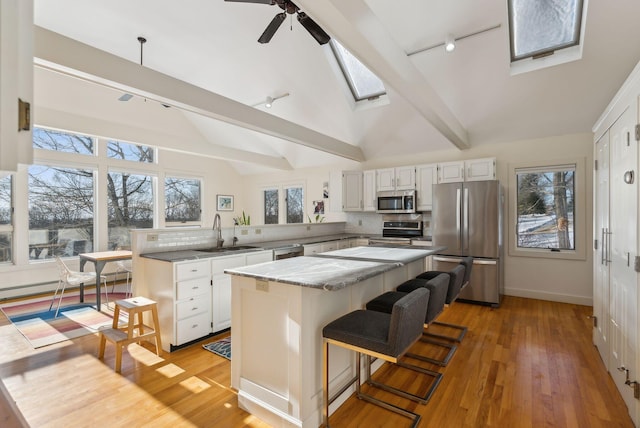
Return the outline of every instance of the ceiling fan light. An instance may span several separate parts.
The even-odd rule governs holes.
[[[444,45],[445,51],[449,53],[454,51],[456,47],[455,40],[455,39],[452,35],[448,35],[445,40],[445,44]]]

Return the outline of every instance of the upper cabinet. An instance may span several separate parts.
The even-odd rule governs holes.
[[[342,171],[342,211],[363,211],[363,171]]]
[[[363,172],[363,211],[376,211],[377,206],[376,187],[376,170],[367,170]]]
[[[438,164],[427,164],[425,165],[420,165],[416,166],[416,195],[417,199],[416,206],[416,211],[432,211],[433,188],[433,184],[437,183]]]
[[[447,162],[438,164],[438,183],[447,183],[467,181],[495,180],[496,176],[495,165],[496,161],[495,158],[482,158],[463,161]]]
[[[404,167],[381,169],[377,170],[377,178],[376,182],[377,191],[410,190],[416,189],[416,171],[414,166],[406,166]]]

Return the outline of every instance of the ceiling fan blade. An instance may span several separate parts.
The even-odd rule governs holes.
[[[318,43],[322,45],[327,43],[331,39],[329,35],[314,21],[307,15],[303,12],[299,12],[297,16],[298,20],[305,29],[315,38]]]
[[[255,3],[263,4],[275,5],[275,0],[226,0],[224,1],[235,2]]]
[[[266,28],[258,40],[259,43],[268,43],[271,39],[275,33],[286,17],[286,13],[284,12],[276,15]]]

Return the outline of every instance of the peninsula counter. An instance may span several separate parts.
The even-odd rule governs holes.
[[[366,302],[424,271],[425,259],[437,252],[437,248],[416,247],[397,249],[370,247],[356,247],[317,256],[292,258],[226,270],[232,277],[232,316],[231,329],[232,343],[231,376],[232,387],[238,391],[239,406],[270,424],[279,427],[317,427],[321,425],[322,402],[322,328],[331,321],[351,311],[362,308]],[[335,391],[355,374],[355,360],[353,354],[343,349],[331,350],[330,389]],[[349,388],[332,404],[331,412],[345,401],[354,390]]]

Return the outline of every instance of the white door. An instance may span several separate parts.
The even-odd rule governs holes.
[[[595,172],[595,199],[594,238],[597,242],[597,246],[594,252],[593,312],[594,319],[593,340],[606,367],[609,367],[609,347],[608,340],[609,306],[609,257],[608,253],[609,211],[609,131],[606,132],[595,145],[595,159],[597,163],[597,168]]]
[[[637,114],[634,102],[610,129],[610,236],[610,303],[609,344],[610,352],[609,370],[623,398],[636,425],[638,424],[637,415],[637,401],[633,394],[633,389],[625,384],[627,369],[630,381],[639,380],[636,357],[638,320],[637,313],[637,275],[634,269],[634,261],[637,254],[638,189],[637,185],[638,153],[634,132]],[[632,171],[632,179],[627,178]]]

